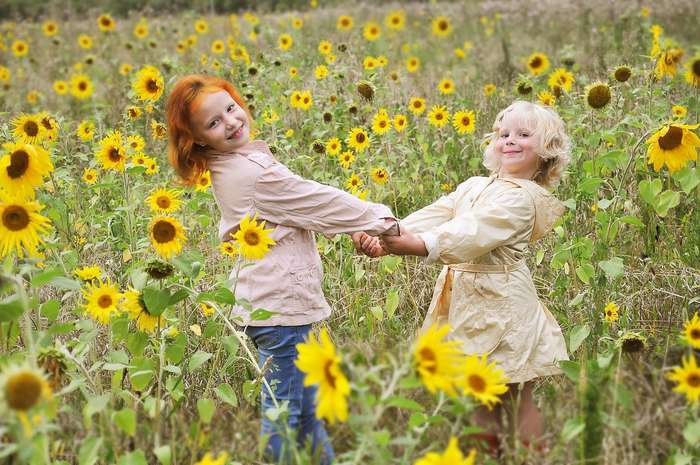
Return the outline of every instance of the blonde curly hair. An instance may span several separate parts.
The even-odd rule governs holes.
[[[565,125],[562,119],[553,109],[539,104],[519,100],[514,102],[496,115],[491,134],[487,134],[484,139],[484,143],[488,144],[485,150],[483,164],[493,175],[501,169],[501,159],[495,151],[495,144],[501,123],[506,113],[513,111],[521,112],[524,126],[531,131],[538,141],[538,147],[536,152],[540,159],[538,169],[532,179],[539,184],[548,188],[556,187],[559,183],[570,160],[570,140],[565,130]]]

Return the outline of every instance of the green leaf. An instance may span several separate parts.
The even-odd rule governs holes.
[[[165,353],[166,359],[171,362],[175,364],[180,363],[183,357],[185,352],[187,340],[185,334],[179,334],[173,341],[166,344]]]
[[[116,465],[148,465],[143,451],[137,449],[137,450],[126,454],[121,457]]]
[[[581,181],[577,187],[578,191],[585,194],[591,195],[596,193],[603,182],[603,178],[594,177],[590,178],[587,178]]]
[[[236,394],[233,388],[229,384],[223,383],[218,386],[215,390],[217,397],[222,401],[234,407],[238,407],[238,402]]]
[[[82,443],[78,455],[78,461],[79,465],[92,465],[96,463],[98,459],[99,452],[102,444],[102,439],[97,437],[92,437],[84,439]]]
[[[578,382],[580,375],[580,364],[575,361],[563,360],[559,362],[559,366],[562,370],[566,376],[574,382]]]
[[[110,398],[110,394],[104,394],[99,396],[92,396],[88,397],[87,402],[84,406],[83,409],[84,418],[88,419],[93,416],[93,415],[102,411],[106,408],[109,402]]]
[[[656,202],[656,198],[662,190],[662,181],[658,178],[651,181],[645,180],[641,181],[638,185],[639,192],[640,196],[644,202],[650,205],[654,206]]]
[[[236,301],[234,294],[229,289],[224,287],[220,287],[214,291],[200,293],[197,298],[197,302],[204,302],[208,301],[223,304],[233,305]]]
[[[80,290],[81,286],[80,282],[63,276],[59,276],[52,279],[50,283],[53,286],[59,289],[72,290]]]
[[[41,307],[41,314],[47,318],[51,321],[55,321],[57,319],[60,309],[60,302],[56,299],[50,299],[44,303]]]
[[[129,436],[134,436],[136,429],[136,413],[131,408],[125,408],[115,413],[112,416],[113,422],[123,431]]]
[[[7,299],[0,303],[0,322],[4,322],[13,321],[19,318],[23,314],[24,310],[23,306],[19,297],[13,296],[11,299]]]
[[[34,276],[31,281],[31,286],[35,288],[41,287],[49,283],[55,278],[59,276],[64,276],[62,270],[59,268],[54,268],[49,270],[44,271]]]
[[[679,184],[684,193],[689,194],[700,182],[700,176],[698,173],[698,167],[690,168],[689,166],[674,174],[673,177]]]
[[[577,267],[576,268],[576,274],[579,279],[586,284],[590,284],[590,279],[595,276],[595,269],[591,263],[584,263]]]
[[[194,371],[203,365],[207,361],[212,357],[212,354],[207,352],[202,351],[198,351],[192,355],[189,362],[188,367],[189,371]]]
[[[239,346],[239,342],[236,336],[231,335],[229,336],[225,336],[221,338],[223,345],[227,352],[229,356],[234,357],[238,352]]]
[[[629,215],[628,215],[621,217],[621,221],[628,224],[639,227],[644,227],[645,225],[642,221],[637,218],[637,217]]]
[[[151,287],[147,287],[143,289],[142,293],[144,301],[149,313],[154,316],[157,316],[162,314],[169,304],[171,296],[168,290],[164,289],[156,289]]]
[[[376,320],[380,321],[383,320],[384,315],[382,307],[377,306],[373,306],[369,308],[370,312]]]
[[[168,304],[170,306],[172,306],[185,299],[190,296],[189,295],[189,291],[185,289],[181,289],[171,295]]]
[[[133,389],[137,391],[142,391],[146,389],[155,375],[155,364],[152,360],[144,358],[139,358],[132,361],[134,368],[129,369],[129,378]]]
[[[421,426],[425,423],[427,419],[427,415],[421,412],[413,412],[410,417],[408,423],[409,427],[412,428],[416,427]]]
[[[153,452],[158,459],[161,465],[171,465],[171,458],[172,454],[171,451],[170,446],[165,445],[154,449]]]
[[[423,411],[423,406],[413,400],[406,398],[398,396],[394,396],[389,398],[386,402],[387,406],[392,406],[404,409],[416,411]]]
[[[683,430],[683,436],[686,441],[689,445],[694,446],[700,442],[700,419],[695,421],[687,424]]]
[[[395,312],[398,307],[400,299],[398,290],[392,289],[389,293],[386,300],[384,312],[385,312],[388,318],[392,318]]]
[[[585,292],[582,292],[578,294],[569,302],[569,306],[575,306],[581,303],[582,302],[585,295]]]
[[[618,257],[614,257],[609,260],[598,262],[598,266],[604,271],[606,276],[609,281],[612,281],[624,274],[624,263],[622,259]]]
[[[673,191],[665,191],[660,194],[654,207],[657,214],[661,217],[665,217],[668,213],[669,210],[677,206],[680,202],[680,193]]]
[[[577,350],[590,333],[590,327],[586,324],[575,326],[570,332],[569,335],[569,350],[572,354]]]
[[[250,316],[251,320],[257,321],[266,320],[270,318],[277,313],[275,312],[274,312],[260,308],[257,309],[250,313]]]
[[[561,435],[562,439],[565,443],[568,443],[581,433],[585,428],[585,423],[583,417],[578,417],[567,420],[563,426]]]
[[[213,400],[204,398],[197,401],[197,407],[199,416],[201,421],[206,424],[210,423],[212,418],[215,411],[215,404]]]
[[[383,429],[379,431],[372,431],[372,437],[375,443],[381,447],[385,447],[388,445],[391,438],[391,434],[387,429]]]

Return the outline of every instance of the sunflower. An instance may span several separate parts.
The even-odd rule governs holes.
[[[328,68],[324,65],[319,65],[315,68],[314,73],[316,79],[321,80],[328,76]]]
[[[445,37],[449,35],[452,31],[452,27],[448,18],[444,16],[437,16],[432,20],[431,27],[433,35],[440,37]]]
[[[228,459],[227,453],[223,452],[215,459],[213,457],[210,453],[205,454],[203,458],[198,462],[194,465],[225,465]]]
[[[700,396],[700,370],[693,355],[683,359],[681,367],[674,367],[673,371],[665,376],[670,380],[679,383],[673,390],[675,392],[684,393],[691,404],[696,404]]]
[[[11,47],[13,54],[17,57],[22,57],[27,55],[29,51],[29,45],[26,41],[18,39],[13,42]]]
[[[354,192],[361,188],[363,186],[363,182],[360,177],[356,174],[354,173],[353,172],[346,182],[346,187],[352,191]]]
[[[417,371],[426,387],[430,392],[434,393],[439,389],[453,396],[456,395],[455,384],[463,369],[465,358],[459,347],[459,341],[444,341],[451,329],[449,325],[439,327],[434,324],[420,336],[413,350],[413,355]]]
[[[687,108],[681,105],[674,105],[672,108],[672,113],[673,117],[677,119],[681,119],[685,117],[687,114]]]
[[[205,34],[209,32],[209,25],[208,23],[205,19],[201,18],[194,22],[194,29],[197,33],[201,34]]]
[[[459,134],[463,135],[474,132],[475,126],[475,116],[473,111],[462,110],[454,113],[453,118],[453,125]]]
[[[369,81],[363,80],[358,83],[356,87],[357,91],[365,100],[370,101],[374,98],[375,91],[374,87]]]
[[[401,114],[398,114],[394,116],[393,121],[394,127],[396,131],[400,133],[401,132],[406,128],[407,123],[407,119],[405,115]]]
[[[233,236],[240,253],[245,259],[252,260],[262,259],[269,251],[269,246],[277,244],[269,235],[275,229],[264,229],[265,225],[265,220],[258,224],[257,219],[257,213],[251,221],[249,214],[246,214],[239,224],[239,229]]]
[[[661,79],[667,76],[674,78],[676,74],[678,65],[685,51],[677,47],[672,47],[661,52],[657,59],[655,69],[655,76],[657,79]]]
[[[418,97],[412,97],[409,102],[408,107],[411,112],[416,116],[421,115],[425,111],[426,107],[425,99]]]
[[[195,185],[195,190],[199,192],[204,192],[208,190],[211,185],[211,171],[207,170],[201,174],[198,178]]]
[[[340,31],[348,31],[352,29],[354,24],[353,18],[350,16],[344,15],[340,15],[342,16],[339,16],[337,21],[336,28]]]
[[[65,95],[68,91],[68,84],[66,81],[62,80],[57,80],[53,82],[53,86],[52,86],[55,93],[59,95]]]
[[[376,59],[374,57],[370,56],[366,56],[363,61],[363,68],[366,70],[372,70],[378,67],[378,63]]]
[[[84,142],[91,140],[94,136],[95,126],[93,122],[86,120],[81,121],[81,122],[76,130],[76,135]]]
[[[118,131],[112,131],[99,142],[99,147],[95,154],[97,159],[101,162],[103,169],[113,169],[117,171],[124,171],[126,158],[126,149],[123,144],[122,139],[122,134]]]
[[[377,167],[372,169],[371,173],[371,177],[374,182],[381,185],[385,184],[389,180],[389,175],[386,169]]]
[[[498,396],[508,391],[506,384],[508,380],[505,376],[503,370],[496,367],[496,361],[488,363],[486,353],[481,356],[475,355],[467,356],[460,374],[459,384],[464,394],[469,395],[473,397],[491,410],[494,404],[501,402]]]
[[[586,87],[586,100],[589,106],[595,109],[600,109],[606,106],[611,101],[611,89],[607,84],[600,82],[595,82]]]
[[[220,244],[219,248],[220,252],[224,255],[233,257],[234,256],[238,255],[238,249],[235,244],[229,241],[225,241]]]
[[[159,167],[156,160],[150,157],[146,157],[145,164],[144,166],[146,167],[145,174],[149,175],[153,175],[159,172]]]
[[[427,453],[426,455],[416,461],[413,465],[474,465],[476,456],[476,450],[472,449],[468,456],[464,457],[458,446],[457,438],[451,437],[447,448],[443,454],[432,452]]]
[[[565,68],[558,68],[549,75],[547,83],[551,90],[558,86],[569,92],[573,83],[575,80],[573,74]]]
[[[221,40],[214,40],[211,45],[210,49],[212,53],[217,54],[222,54],[225,50],[225,45],[223,41]]]
[[[647,151],[648,163],[653,164],[654,170],[658,172],[664,164],[668,167],[669,171],[673,173],[685,167],[688,162],[692,160],[697,160],[697,150],[700,145],[700,138],[692,131],[700,126],[700,124],[692,125],[671,124],[663,127],[649,138],[646,142],[649,146]]]
[[[78,38],[78,43],[81,48],[86,49],[91,49],[93,45],[93,42],[91,37],[85,34],[81,34]]]
[[[444,95],[446,95],[454,93],[455,86],[454,81],[448,78],[444,78],[439,82],[438,86],[438,90]]]
[[[538,101],[543,105],[548,106],[554,106],[556,102],[556,96],[549,92],[550,91],[543,90],[537,94]]]
[[[46,132],[46,139],[50,141],[55,141],[58,136],[59,125],[55,118],[45,111],[36,114]]]
[[[108,14],[103,14],[98,17],[97,22],[99,29],[103,32],[109,32],[115,29],[116,23],[112,17]]]
[[[609,302],[604,309],[604,320],[607,322],[616,322],[619,318],[619,306],[613,302]]]
[[[338,154],[340,152],[341,148],[341,142],[339,138],[331,138],[326,142],[325,146],[326,152],[330,155],[334,156]]]
[[[93,93],[94,88],[92,82],[88,76],[84,74],[75,74],[77,75],[72,75],[70,81],[71,93],[76,99],[83,100],[89,98]]]
[[[354,149],[358,153],[363,152],[369,145],[371,141],[369,136],[365,130],[359,127],[356,127],[351,129],[350,133],[346,142],[347,142],[348,146]]]
[[[77,268],[73,270],[73,274],[83,281],[90,281],[101,278],[103,273],[100,267],[96,265],[97,266],[85,266],[81,268]]]
[[[346,169],[350,167],[351,164],[355,161],[355,157],[353,153],[351,153],[353,152],[348,150],[343,152],[338,156],[341,166]]]
[[[12,135],[19,141],[29,144],[36,144],[42,141],[46,135],[45,129],[41,122],[40,118],[36,115],[29,115],[22,112],[20,115],[14,118],[11,122],[13,126]]]
[[[132,89],[141,101],[155,102],[162,96],[164,89],[164,84],[163,77],[158,69],[152,66],[146,66],[138,71],[132,83]]]
[[[141,116],[142,112],[141,108],[137,106],[130,106],[126,108],[126,114],[129,119],[133,121],[137,119]]]
[[[199,304],[200,309],[202,312],[204,316],[209,317],[215,314],[216,310],[212,307],[203,302]]]
[[[700,349],[700,317],[696,311],[693,318],[689,320],[684,323],[683,334],[682,339],[686,341],[689,345],[695,349]]]
[[[122,295],[116,286],[112,285],[109,277],[105,283],[100,279],[96,279],[89,283],[88,288],[83,290],[83,294],[85,298],[85,308],[90,317],[102,324],[107,325],[111,318],[112,314],[118,312],[120,305],[119,305]]]
[[[178,220],[174,218],[166,216],[158,216],[152,220],[149,226],[149,235],[153,246],[158,254],[165,259],[169,258],[180,253],[184,242],[187,240],[184,234],[184,229]]]
[[[347,397],[350,392],[350,385],[340,366],[341,357],[327,333],[326,329],[322,327],[318,340],[313,333],[309,335],[308,341],[297,345],[298,355],[294,364],[305,374],[304,386],[318,385],[316,417],[320,419],[325,418],[331,425],[337,421],[343,422],[347,421],[348,416]]]
[[[156,315],[151,314],[144,302],[141,292],[131,289],[123,293],[123,302],[122,306],[129,316],[130,319],[135,321],[138,330],[148,333],[153,333],[158,329],[164,328],[166,324],[165,318],[162,314]]]
[[[5,82],[9,82],[11,77],[11,73],[9,69],[7,67],[0,65],[0,81]]]
[[[24,256],[23,248],[27,250],[30,256],[37,256],[37,246],[44,241],[40,236],[49,232],[51,223],[49,219],[38,213],[43,207],[35,201],[21,199],[15,194],[10,194],[0,190],[0,257],[4,257],[10,254],[13,250],[20,258]]]
[[[0,185],[6,190],[15,192],[18,197],[34,199],[34,189],[42,185],[44,177],[54,170],[48,152],[41,147],[21,142],[3,143],[4,154],[0,160]]]
[[[171,213],[176,211],[181,207],[180,192],[174,189],[167,189],[159,188],[152,192],[150,196],[145,200],[150,207],[152,212],[157,213]]]
[[[381,30],[380,25],[373,21],[370,21],[365,24],[363,28],[363,37],[368,41],[374,41],[378,39],[381,35]]]
[[[142,18],[134,27],[133,31],[133,35],[138,39],[143,39],[148,36],[149,32],[148,24],[146,20]]]
[[[321,40],[318,46],[318,50],[321,55],[326,55],[332,52],[332,44],[330,41],[326,40]]]
[[[303,26],[303,21],[301,18],[297,17],[294,17],[292,21],[292,27],[295,29],[301,29]]]
[[[550,65],[548,57],[544,54],[539,52],[535,52],[528,57],[527,62],[527,66],[531,74],[536,75],[542,74],[544,72],[548,69]]]
[[[632,76],[632,72],[631,67],[624,65],[618,67],[614,70],[613,75],[614,79],[619,82],[626,82]]]
[[[13,365],[5,368],[0,375],[0,405],[4,405],[10,410],[23,414],[37,406],[43,401],[52,399],[52,392],[46,374],[38,368],[30,367],[27,363],[20,365]]]
[[[278,39],[278,48],[282,50],[288,50],[293,44],[293,39],[290,35],[285,33],[285,34],[280,35]]]
[[[497,89],[496,85],[492,83],[487,83],[483,88],[483,93],[485,97],[488,97],[492,95]]]
[[[428,117],[430,124],[436,127],[440,128],[447,124],[449,121],[450,116],[448,111],[446,110],[445,106],[434,105],[428,115]]]
[[[417,72],[420,68],[420,60],[418,57],[412,56],[414,57],[409,57],[406,61],[406,68],[408,72],[413,73]]]
[[[687,83],[692,86],[696,87],[700,87],[700,54],[697,54],[690,60],[686,64],[686,71],[684,77]]]
[[[386,133],[391,130],[391,120],[386,110],[381,108],[374,116],[372,122],[372,131],[377,134],[381,135]]]
[[[385,24],[389,29],[396,30],[401,30],[404,28],[406,20],[405,13],[401,10],[397,10],[389,13],[385,18]]]
[[[127,137],[127,144],[128,148],[136,152],[141,152],[145,146],[145,141],[142,136],[138,135],[139,134],[135,134]]]
[[[57,23],[52,20],[48,20],[44,22],[42,26],[42,30],[45,36],[50,37],[54,36],[59,32],[59,28]]]

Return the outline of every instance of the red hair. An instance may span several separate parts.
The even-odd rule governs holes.
[[[196,107],[198,98],[203,94],[212,93],[225,90],[239,106],[243,108],[251,122],[250,111],[232,83],[221,78],[205,75],[187,75],[178,80],[168,97],[166,105],[166,113],[169,139],[168,146],[168,158],[170,163],[186,185],[193,185],[207,169],[207,162],[206,149],[194,143],[194,136],[191,126],[191,114]]]

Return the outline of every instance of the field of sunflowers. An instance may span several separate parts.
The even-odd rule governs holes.
[[[470,416],[477,406],[498,404],[504,381],[496,365],[473,354],[454,353],[440,329],[417,337],[439,268],[410,257],[367,258],[356,253],[348,236],[316,237],[325,272],[323,287],[333,312],[300,350],[299,367],[321,386],[318,416],[324,418],[340,464],[700,464],[700,270],[700,171],[697,163],[700,104],[700,10],[694,1],[601,1],[364,3],[312,1],[291,12],[188,10],[160,16],[151,10],[120,16],[106,9],[79,15],[52,6],[34,19],[7,17],[0,25],[0,464],[232,465],[264,462],[258,395],[266,386],[252,345],[230,317],[236,271],[250,261],[263,259],[269,245],[250,247],[242,233],[232,242],[218,242],[219,213],[205,172],[192,189],[180,184],[168,162],[164,102],[176,78],[193,72],[221,76],[236,84],[255,118],[255,137],[267,141],[276,157],[300,175],[388,205],[399,218],[437,199],[471,176],[488,174],[482,165],[483,141],[499,111],[518,98],[551,106],[563,117],[573,144],[571,165],[555,193],[568,208],[551,234],[531,248],[528,259],[539,295],[564,330],[571,360],[561,364],[564,375],[538,380],[535,397],[545,419],[546,448],[526,448],[512,435],[504,439],[499,459],[484,453]],[[308,449],[294,450],[292,464],[316,464]],[[265,236],[262,225],[246,217],[240,231]],[[263,415],[284,419],[284,403]],[[255,309],[256,318],[266,319],[269,309]]]

